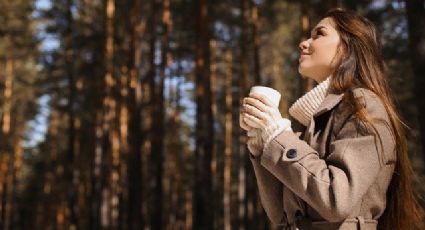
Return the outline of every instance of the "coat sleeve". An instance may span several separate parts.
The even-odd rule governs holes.
[[[260,164],[260,158],[255,158],[250,155],[251,163],[252,163],[255,174],[261,203],[268,217],[273,224],[286,224],[286,219],[284,215],[283,200],[283,185],[281,181],[280,181]]]
[[[259,194],[260,200],[263,207],[268,217],[273,224],[288,224],[287,219],[284,212],[284,208],[283,197],[284,187],[283,183],[261,165],[260,157],[255,157],[251,154],[249,154],[256,178]],[[292,124],[297,128],[292,127],[296,136],[301,136],[306,129],[302,125],[295,120],[291,120]]]
[[[359,119],[353,116],[346,121],[336,136],[335,140],[330,143],[329,154],[326,159],[321,159],[316,151],[292,132],[284,131],[266,146],[260,160],[262,166],[282,182],[286,186],[311,206],[326,220],[332,222],[342,221],[347,218],[355,204],[359,202],[376,179],[381,167],[386,163],[385,155],[393,154],[395,145],[388,123],[387,115],[383,106],[379,100],[373,100],[370,107],[365,105],[368,115],[376,121],[374,124],[382,141],[381,145],[371,130],[366,131]],[[383,150],[380,146],[385,146]]]

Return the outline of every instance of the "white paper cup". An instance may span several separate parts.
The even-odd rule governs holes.
[[[253,86],[250,91],[250,93],[254,93],[259,94],[267,98],[275,107],[279,107],[279,103],[281,98],[281,94],[276,90],[272,88],[263,86]]]

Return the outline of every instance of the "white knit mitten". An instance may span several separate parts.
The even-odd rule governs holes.
[[[247,125],[243,119],[244,115],[243,111],[241,110],[239,114],[239,123],[240,127],[246,131],[248,131],[252,129],[252,128]]]
[[[282,118],[275,123],[274,123],[266,127],[261,133],[261,137],[266,146],[266,144],[267,144],[282,132],[285,131],[292,131],[291,125],[291,121],[290,120],[285,118]]]
[[[261,137],[261,130],[257,129],[252,129],[247,132],[248,139],[247,144],[248,149],[253,156],[256,157],[260,155],[261,155],[264,145],[263,141]]]
[[[244,115],[243,119],[246,124],[252,128],[256,128],[261,130],[261,137],[265,145],[272,139],[284,130],[291,130],[291,122],[287,119],[282,117],[278,108],[272,105],[267,99],[262,97],[258,95],[250,95],[250,97],[254,97],[246,100],[244,106]]]

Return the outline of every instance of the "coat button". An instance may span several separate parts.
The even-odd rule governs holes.
[[[286,152],[288,153],[286,154],[289,159],[295,158],[297,156],[297,152],[296,149],[290,149]]]
[[[295,214],[295,219],[297,220],[301,220],[303,217],[303,215],[301,211],[299,210],[297,210]]]

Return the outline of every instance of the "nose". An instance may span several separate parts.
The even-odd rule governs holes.
[[[300,51],[304,51],[302,50],[308,49],[310,42],[309,43],[310,39],[306,40],[305,40],[300,43],[299,46]]]

